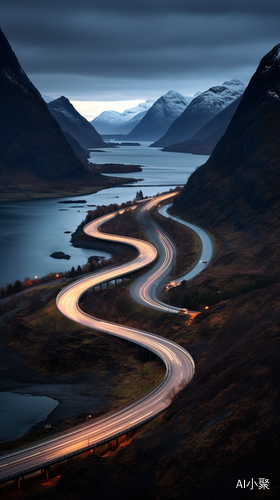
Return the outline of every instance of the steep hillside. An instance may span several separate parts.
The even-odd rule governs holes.
[[[214,150],[208,162],[193,174],[174,205],[176,212],[208,228],[215,237],[216,249],[214,260],[187,289],[197,294],[203,289],[216,295],[227,287],[235,291],[235,298],[224,300],[199,315],[191,322],[186,321],[183,328],[170,329],[170,337],[189,349],[196,362],[196,374],[190,385],[179,394],[160,421],[133,441],[128,447],[105,460],[91,457],[73,467],[61,477],[56,492],[57,498],[65,499],[71,490],[73,498],[80,499],[94,489],[95,498],[123,498],[163,500],[171,498],[194,500],[207,498],[211,500],[245,498],[264,498],[268,494],[274,499],[279,495],[278,464],[279,434],[279,335],[280,315],[279,285],[280,267],[279,259],[280,243],[279,215],[280,163],[279,119],[280,112],[280,43],[261,62],[246,91],[226,132]],[[276,280],[275,284],[244,294],[241,284],[266,275]]]
[[[162,415],[143,428],[130,444],[114,453],[109,452],[105,458],[92,455],[73,465],[56,480],[42,483],[38,489],[24,498],[47,500],[83,500],[87,498],[113,500],[170,500],[222,500],[278,498],[280,493],[279,474],[279,448],[280,422],[279,418],[280,290],[280,230],[279,226],[280,206],[279,196],[280,180],[280,43],[264,57],[250,82],[226,132],[215,148],[210,159],[193,174],[174,204],[173,210],[209,229],[215,238],[215,253],[213,261],[198,277],[181,290],[183,296],[190,291],[199,294],[203,288],[219,296],[221,301],[207,309],[201,303],[201,313],[192,318],[169,315],[154,319],[154,324],[165,325],[168,337],[186,347],[195,359],[196,371],[193,380],[178,395],[170,394],[170,406]],[[138,327],[145,329],[151,315],[141,310]],[[226,301],[222,294],[225,286],[233,292]],[[243,282],[254,284],[250,291],[244,292]],[[264,281],[260,284],[259,279],[266,276],[275,282]],[[8,499],[17,498],[13,490]]]
[[[271,498],[276,499],[279,493],[278,468],[279,424],[277,409],[279,402],[278,380],[279,374],[279,285],[270,288],[269,293],[246,296],[246,309],[244,305],[244,298],[233,301],[229,307],[226,303],[214,307],[208,316],[204,313],[196,318],[191,325],[185,326],[185,337],[196,335],[201,337],[204,352],[196,366],[196,374],[192,383],[180,394],[158,422],[134,439],[131,444],[111,457],[103,458],[92,456],[73,466],[63,474],[52,496],[49,491],[41,499],[50,498],[54,500],[79,499],[90,498],[93,490],[95,500],[151,499],[156,500],[194,500],[206,498],[210,500],[236,500],[241,496],[246,499]],[[268,479],[268,491],[259,490],[259,478]],[[247,314],[251,307],[255,315],[254,320],[248,327]],[[242,486],[237,488],[240,479]]]
[[[197,96],[179,117],[171,125],[164,136],[163,136],[152,145],[154,147],[166,147],[186,140],[192,137],[209,121],[221,111],[238,98],[244,92],[245,86],[241,81],[233,80],[228,82],[224,82],[222,86],[213,87]]]
[[[173,121],[180,116],[192,100],[192,97],[185,97],[174,91],[169,91],[168,93],[160,97],[147,112],[140,122],[126,137],[127,140],[148,141],[154,141],[160,137],[166,132]]]
[[[68,133],[64,131],[63,130],[63,134],[73,150],[77,158],[85,164],[87,165],[87,160],[90,156],[90,153],[84,149],[82,147],[78,141],[72,136]]]
[[[163,151],[183,152],[188,153],[204,155],[211,155],[212,152],[217,143],[225,132],[234,114],[241,99],[240,97],[229,105],[208,122],[191,138],[183,142],[163,148]]]
[[[90,123],[82,116],[78,113],[74,107],[66,97],[63,96],[47,104],[49,111],[59,124],[62,130],[72,136],[83,148],[89,148],[108,147],[100,135]]]
[[[280,492],[278,459],[279,441],[279,379],[280,271],[279,254],[280,248],[279,211],[280,155],[279,127],[280,105],[280,43],[261,62],[247,89],[229,126],[207,163],[193,174],[174,205],[174,209],[185,217],[207,227],[216,238],[216,250],[214,260],[187,289],[199,293],[202,289],[221,294],[223,287],[230,287],[236,296],[214,305],[180,327],[173,328],[170,319],[170,337],[189,349],[196,362],[196,373],[192,382],[181,392],[161,418],[123,450],[105,459],[91,457],[70,468],[61,478],[52,498],[66,499],[70,493],[73,499],[81,499],[94,490],[95,499],[141,499],[166,500],[171,498],[194,500],[206,498],[210,500],[245,498],[277,498]],[[245,294],[241,285],[267,274],[277,282],[272,285],[265,285]]]
[[[97,177],[89,173],[85,166],[77,159],[71,147],[66,140],[60,127],[51,115],[39,93],[30,81],[22,69],[16,57],[2,31],[0,31],[0,84],[1,88],[0,101],[0,125],[1,129],[0,142],[0,171],[1,193],[13,192],[18,194],[54,190],[77,185],[95,184]]]
[[[226,132],[217,145],[208,161],[196,171],[192,175],[178,198],[174,204],[174,208],[194,220],[199,220],[200,224],[212,227],[229,222],[237,228],[249,233],[255,230],[255,236],[260,231],[268,236],[273,230],[279,237],[279,228],[280,202],[279,198],[280,184],[280,45],[276,45],[262,60],[256,72],[253,76]]]

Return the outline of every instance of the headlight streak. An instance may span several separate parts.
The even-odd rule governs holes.
[[[181,347],[173,342],[144,331],[94,318],[82,311],[78,305],[80,297],[88,290],[102,283],[144,267],[157,258],[157,250],[149,243],[131,238],[113,235],[113,240],[132,245],[138,250],[138,256],[130,263],[100,271],[94,274],[80,279],[62,289],[57,298],[57,307],[65,316],[82,325],[114,335],[119,336],[148,348],[162,359],[166,367],[166,375],[158,385],[142,397],[123,408],[97,419],[97,421],[88,423],[54,437],[5,456],[0,457],[1,468],[0,479],[12,473],[16,474],[23,470],[34,469],[34,463],[39,466],[47,460],[65,456],[65,454],[83,449],[86,441],[90,446],[125,432],[132,427],[157,415],[167,407],[166,396],[173,387],[179,385],[182,380],[191,380],[194,373],[194,362],[190,355]],[[101,239],[112,240],[112,236],[98,231],[99,226],[117,214],[109,214],[86,225],[84,229],[85,233]],[[162,269],[166,268],[170,259],[171,245],[163,235],[159,234],[166,253]],[[148,202],[144,210],[149,210],[154,204],[175,194],[171,194],[162,196]],[[161,275],[158,270],[149,282],[150,284]],[[169,309],[163,304],[165,311]]]

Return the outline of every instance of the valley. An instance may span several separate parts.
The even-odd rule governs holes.
[[[3,388],[24,391],[38,380],[37,394],[45,384],[51,397],[51,385],[57,386],[57,406],[47,418],[18,440],[1,443],[0,476],[6,480],[9,473],[19,478],[32,468],[45,470],[46,477],[38,476],[22,481],[23,489],[16,491],[12,482],[0,487],[5,499],[80,500],[87,498],[114,500],[160,500],[235,499],[243,488],[244,498],[265,498],[268,492],[273,499],[279,495],[279,384],[280,268],[279,189],[280,43],[263,56],[247,85],[234,78],[187,97],[172,90],[119,115],[107,112],[98,123],[127,133],[106,134],[106,140],[78,113],[65,96],[45,102],[20,65],[2,30],[0,34],[1,131],[0,152],[0,175],[2,196],[12,201],[4,202],[3,261],[10,277],[17,266],[22,272],[25,241],[32,278],[38,276],[31,253],[39,245],[39,262],[63,253],[72,258],[67,245],[88,257],[88,264],[78,265],[79,279],[73,266],[67,280],[37,288],[4,300],[1,306],[1,348],[4,361],[0,368],[5,378]],[[198,236],[177,221],[197,225],[206,232],[211,242],[209,255],[204,256]],[[127,165],[114,181],[98,171],[97,165]],[[103,267],[94,239],[102,222],[102,249],[111,255]],[[126,435],[126,444],[95,453],[96,448]],[[70,199],[15,201],[20,197],[57,196],[70,193]],[[85,452],[81,460],[56,468],[53,463],[81,452]],[[163,218],[153,205],[171,199],[168,218]],[[44,238],[48,231],[38,213],[41,205],[51,236]],[[190,279],[181,279],[190,268],[198,272]],[[139,165],[132,181],[130,175],[131,165]],[[91,264],[96,268],[92,275],[85,272]],[[116,250],[121,242],[126,244],[122,253]],[[15,274],[14,292],[20,276]],[[32,227],[30,234],[24,230],[24,225]],[[135,201],[134,210],[126,201]],[[152,220],[144,220],[145,210]],[[9,283],[2,290],[8,295]],[[133,439],[129,432],[138,429]],[[11,247],[18,251],[12,258]],[[119,186],[107,189],[112,182]],[[141,276],[143,266],[149,270]]]

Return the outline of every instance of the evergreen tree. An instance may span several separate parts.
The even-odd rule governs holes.
[[[6,291],[6,295],[9,296],[14,293],[14,290],[12,284],[9,284]]]
[[[17,293],[21,291],[22,289],[22,285],[20,281],[21,280],[16,280],[14,286],[14,293]]]
[[[139,201],[143,199],[144,198],[142,190],[138,191],[136,193],[136,201]]]

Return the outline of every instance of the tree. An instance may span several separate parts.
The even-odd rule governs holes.
[[[69,274],[70,277],[75,277],[76,276],[76,272],[74,267],[72,265],[72,267]]]
[[[144,198],[142,190],[138,191],[136,193],[136,201],[139,201],[143,199]]]
[[[10,284],[7,286],[6,295],[9,296],[14,293],[14,290],[12,284]]]
[[[20,281],[21,280],[16,280],[14,286],[14,293],[17,293],[21,291],[22,289],[22,285]]]

